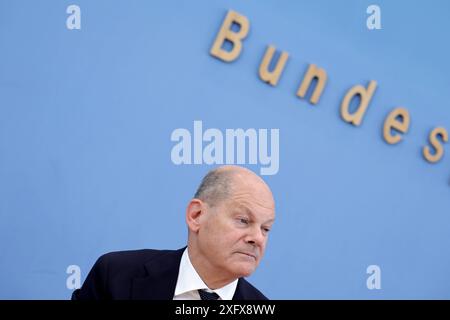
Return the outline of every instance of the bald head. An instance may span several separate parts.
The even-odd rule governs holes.
[[[194,196],[196,198],[205,202],[210,206],[215,206],[224,200],[229,198],[242,187],[252,188],[260,188],[267,193],[269,193],[272,199],[271,191],[265,182],[256,174],[250,170],[243,167],[231,165],[225,165],[209,171],[203,179]]]

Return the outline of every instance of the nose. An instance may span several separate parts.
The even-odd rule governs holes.
[[[255,226],[256,227],[250,228],[246,236],[245,241],[249,244],[253,245],[254,246],[263,247],[266,240],[266,238],[262,231],[259,227]]]

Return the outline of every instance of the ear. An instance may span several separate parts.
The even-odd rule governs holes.
[[[186,222],[190,231],[197,233],[200,227],[200,218],[205,212],[205,204],[199,199],[192,199],[189,203],[186,210]]]

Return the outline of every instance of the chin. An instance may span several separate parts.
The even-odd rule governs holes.
[[[251,275],[256,269],[256,266],[252,265],[253,266],[247,265],[240,265],[235,268],[234,273],[239,277],[247,277]]]

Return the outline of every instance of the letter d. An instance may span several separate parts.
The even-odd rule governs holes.
[[[359,126],[361,123],[364,115],[371,99],[377,86],[377,82],[372,80],[369,84],[367,89],[360,85],[355,86],[348,91],[343,100],[341,106],[341,116],[346,122],[351,123],[356,126]],[[349,111],[350,103],[353,98],[358,95],[360,96],[360,104],[357,109],[357,111],[352,114]]]

